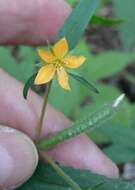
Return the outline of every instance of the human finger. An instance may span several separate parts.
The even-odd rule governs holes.
[[[30,0],[26,1],[22,0],[13,0],[15,1],[9,0],[1,0],[0,3],[0,44],[7,44],[7,45],[11,44],[15,45],[16,44],[37,45],[41,45],[46,43],[47,40],[52,41],[60,28],[63,24],[65,20],[68,16],[70,14],[71,10],[70,6],[63,0],[47,1],[49,0]]]
[[[0,125],[0,189],[13,189],[19,186],[25,182],[29,178],[30,178],[36,168],[38,161],[38,154],[35,146],[30,138],[24,134],[14,129],[10,128],[9,127]]]
[[[35,139],[42,106],[42,99],[37,95],[34,92],[30,91],[27,101],[22,97],[22,91],[23,87],[21,83],[17,81],[1,70],[0,73],[0,122],[24,132],[29,135],[33,139]],[[55,148],[49,151],[53,158],[59,161],[65,165],[83,169],[89,169],[94,172],[108,176],[113,177],[118,177],[118,169],[114,163],[106,156],[101,151],[86,135],[81,135],[73,139],[56,146]],[[41,138],[51,135],[67,127],[71,127],[71,122],[61,113],[55,110],[52,106],[49,105],[48,104],[43,126],[42,134]]]

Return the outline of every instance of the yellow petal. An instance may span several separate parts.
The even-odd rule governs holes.
[[[70,90],[69,81],[68,80],[68,76],[66,72],[62,66],[60,69],[57,69],[58,79],[58,81],[62,88],[64,88],[66,90]]]
[[[86,58],[83,56],[75,57],[77,56],[69,56],[65,58],[64,60],[65,64],[63,65],[69,68],[73,68],[71,69],[77,68],[83,64],[85,62]]]
[[[59,58],[63,58],[67,53],[69,49],[67,40],[65,39],[67,38],[62,38],[61,40],[56,43],[53,47],[53,51],[56,57]]]
[[[50,81],[54,76],[56,69],[53,64],[49,64],[45,66],[40,69],[37,75],[34,83],[38,85],[46,83]]]
[[[51,51],[46,51],[43,49],[39,49],[38,52],[39,56],[46,62],[48,63],[52,63],[56,58]]]

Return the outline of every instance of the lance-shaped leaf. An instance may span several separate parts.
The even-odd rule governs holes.
[[[99,0],[80,0],[78,4],[73,10],[71,14],[67,19],[64,24],[57,36],[56,39],[57,40],[61,39],[62,37],[66,37],[66,38],[68,41],[70,50],[74,48],[77,44],[81,37],[86,27],[90,21],[93,15],[94,14],[98,4]]]
[[[66,140],[70,139],[87,131],[91,131],[100,126],[103,126],[100,124],[104,122],[108,119],[112,117],[118,112],[121,105],[121,103],[125,95],[123,94],[116,99],[112,102],[104,105],[98,110],[96,112],[84,117],[84,118],[77,120],[72,126],[61,131],[52,136],[49,137],[41,140],[37,145],[37,148],[41,150],[49,149],[53,147],[57,144],[61,143]]]
[[[23,95],[26,100],[27,98],[27,97],[29,89],[33,84],[36,77],[37,73],[36,73],[32,75],[27,81],[24,86],[23,91]]]
[[[76,80],[79,81],[79,82],[90,90],[96,92],[94,93],[99,93],[98,89],[91,83],[85,79],[85,78],[80,75],[76,73],[74,73],[68,72],[69,75]]]

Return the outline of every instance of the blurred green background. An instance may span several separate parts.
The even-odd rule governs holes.
[[[134,10],[135,4],[135,0],[122,0],[122,7],[121,4],[121,0],[103,0],[95,15],[103,16],[109,18],[116,18],[125,19],[124,23],[119,25],[95,24],[94,23],[88,26],[85,34],[75,50],[73,50],[73,54],[84,54],[87,58],[87,62],[77,71],[80,73],[88,80],[94,83],[100,92],[100,94],[98,95],[91,93],[79,83],[71,79],[70,80],[72,91],[68,92],[63,91],[59,86],[55,80],[54,82],[50,97],[50,103],[59,110],[61,111],[71,119],[74,120],[93,112],[99,108],[105,103],[109,102],[114,99],[122,93],[126,93],[126,97],[122,107],[118,114],[110,120],[105,123],[99,128],[92,132],[88,132],[88,134],[106,153],[110,157],[117,163],[120,164],[135,160],[135,82],[135,55],[134,51],[135,45],[135,14]],[[0,67],[7,71],[17,79],[24,83],[33,73],[35,69],[35,63],[38,59],[36,48],[22,46],[10,47],[0,47]],[[75,6],[77,0],[68,0],[71,6]],[[41,93],[41,88],[37,90]]]

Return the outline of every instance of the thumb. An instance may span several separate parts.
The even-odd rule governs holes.
[[[37,165],[38,160],[38,156],[37,151],[31,139],[22,133],[14,129],[4,126],[0,126],[0,189],[9,189],[7,188],[13,189],[19,186],[25,182],[33,173]]]

